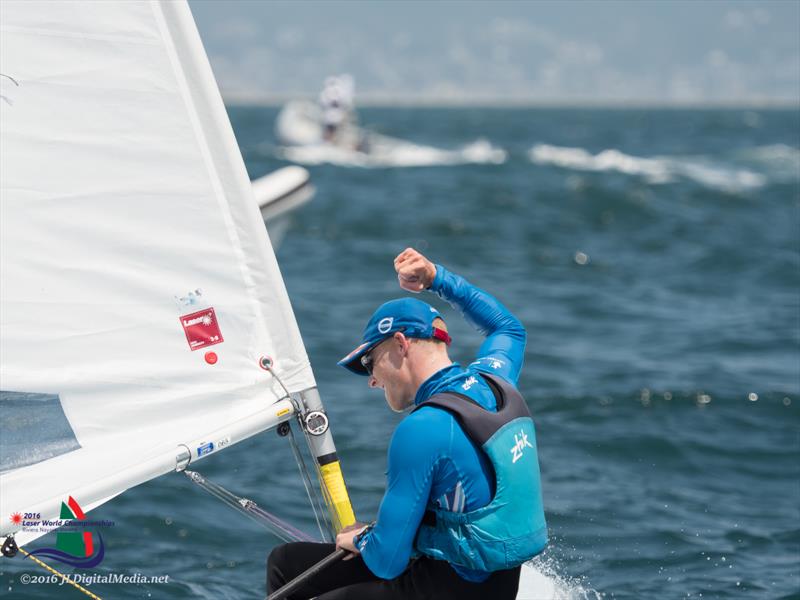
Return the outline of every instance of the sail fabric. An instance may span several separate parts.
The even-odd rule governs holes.
[[[0,7],[0,375],[2,427],[13,429],[26,419],[25,398],[47,404],[54,415],[18,438],[20,460],[0,475],[0,512],[3,534],[16,530],[7,515],[35,511],[53,518],[68,495],[86,508],[173,468],[179,445],[185,445],[195,460],[267,427],[285,407],[284,396],[316,385],[298,329],[226,112],[186,2],[3,1]],[[47,422],[58,428],[61,450],[47,449]],[[267,356],[282,384],[259,363]]]

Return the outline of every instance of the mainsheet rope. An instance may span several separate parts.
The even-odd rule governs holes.
[[[17,547],[25,556],[33,561],[40,566],[53,574],[61,577],[63,581],[69,584],[94,600],[102,600],[101,598],[71,579],[66,575],[56,570],[28,552],[23,547]]]

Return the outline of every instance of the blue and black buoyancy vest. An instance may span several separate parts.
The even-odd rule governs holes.
[[[436,394],[416,407],[435,406],[448,411],[456,418],[466,435],[485,452],[494,469],[496,483],[494,496],[488,505],[472,511],[460,513],[439,509],[428,510],[417,534],[415,547],[422,554],[471,569],[493,571],[513,568],[542,552],[548,540],[543,505],[534,424],[530,411],[520,393],[503,379],[481,373],[496,397],[498,412],[488,411],[468,397],[454,392]]]

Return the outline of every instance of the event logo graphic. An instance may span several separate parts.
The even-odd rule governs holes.
[[[92,532],[85,529],[86,516],[77,501],[70,496],[66,503],[62,502],[59,522],[63,531],[58,531],[57,535],[56,548],[42,548],[29,553],[41,557],[53,559],[73,567],[86,569],[94,567],[100,564],[104,557],[104,546],[102,538],[99,533],[95,533],[99,543],[95,544]]]

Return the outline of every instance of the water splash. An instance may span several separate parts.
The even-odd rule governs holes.
[[[568,169],[597,172],[617,172],[629,175],[642,177],[651,184],[665,184],[682,178],[688,179],[707,187],[730,192],[737,192],[761,188],[767,183],[767,178],[762,174],[746,168],[740,168],[724,165],[702,156],[649,157],[640,157],[629,155],[615,149],[606,149],[597,154],[592,154],[583,148],[561,147],[544,144],[539,144],[531,148],[528,154],[532,162],[543,165],[552,165]]]
[[[526,563],[523,568],[517,600],[539,599],[545,597],[555,600],[600,600],[605,596],[597,591],[591,588],[585,579],[566,576],[560,574],[563,570],[554,556],[547,552]]]
[[[440,166],[471,164],[500,164],[506,161],[507,155],[506,151],[481,138],[460,148],[450,150],[427,146],[384,136],[370,135],[368,149],[363,151],[329,144],[319,144],[278,148],[276,154],[279,158],[306,165],[330,164],[346,167],[374,168]]]

